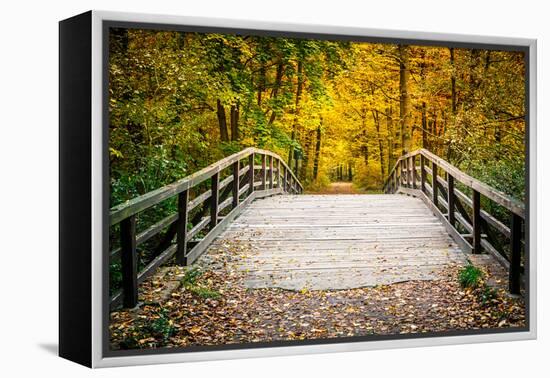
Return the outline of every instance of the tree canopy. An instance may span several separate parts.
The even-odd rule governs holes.
[[[285,158],[309,190],[318,190],[331,181],[350,177],[360,189],[380,190],[385,177],[401,154],[423,147],[446,159],[466,172],[519,199],[523,199],[525,188],[525,65],[523,52],[307,39],[242,35],[125,29],[111,29],[109,45],[109,133],[111,206],[174,181],[245,147],[254,146],[272,150]]]

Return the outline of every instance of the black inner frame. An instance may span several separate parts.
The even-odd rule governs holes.
[[[530,330],[530,187],[529,179],[530,175],[529,141],[530,137],[530,81],[530,55],[528,46],[461,42],[446,42],[424,39],[377,37],[300,32],[295,32],[219,27],[214,27],[106,20],[102,21],[102,61],[103,67],[102,82],[102,139],[103,215],[102,224],[103,228],[102,255],[102,357],[111,357],[198,352],[281,347],[359,342],[474,335],[526,332]],[[458,330],[417,334],[373,335],[332,338],[217,345],[181,347],[167,347],[150,349],[110,350],[109,323],[110,314],[109,307],[109,202],[110,195],[109,158],[109,89],[109,36],[111,28],[144,29],[162,31],[248,35],[312,39],[335,40],[357,42],[403,44],[440,47],[467,48],[524,52],[525,76],[525,176],[525,203],[526,207],[524,224],[525,236],[525,306],[526,326],[507,329],[484,329]]]

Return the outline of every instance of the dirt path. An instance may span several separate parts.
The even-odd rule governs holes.
[[[326,189],[322,191],[318,192],[318,194],[359,194],[359,193],[355,188],[351,182],[332,182]]]

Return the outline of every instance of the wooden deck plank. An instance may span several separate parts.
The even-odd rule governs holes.
[[[466,257],[449,235],[441,222],[420,199],[400,194],[390,195],[368,195],[347,194],[343,195],[295,195],[277,196],[254,201],[242,213],[217,239],[208,249],[212,254],[229,249],[235,249],[235,261],[239,269],[246,274],[246,285],[251,288],[276,287],[293,290],[323,290],[344,289],[393,283],[411,280],[432,280],[437,278],[449,264],[466,264]]]

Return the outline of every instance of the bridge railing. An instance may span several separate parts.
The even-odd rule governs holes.
[[[509,271],[509,292],[519,295],[521,287],[521,276],[524,271],[526,255],[524,238],[525,204],[466,174],[428,150],[420,149],[400,157],[391,171],[384,184],[384,193],[394,193],[398,191],[420,196],[430,208],[442,221],[450,234],[464,251],[474,253],[486,252],[494,256],[498,262]],[[482,197],[506,210],[497,217],[487,209],[482,209]],[[502,222],[503,214],[509,219],[509,226]],[[461,191],[457,184],[463,188]]]
[[[138,302],[138,285],[174,256],[176,264],[185,265],[193,263],[223,229],[230,222],[254,199],[282,193],[302,193],[303,189],[302,185],[290,168],[278,155],[270,151],[253,148],[248,148],[223,159],[185,178],[135,198],[110,209],[109,221],[111,234],[115,233],[114,245],[118,245],[110,251],[110,263],[119,262],[122,276],[121,289],[112,295],[110,301],[111,308],[117,306],[122,302],[124,307],[135,307]],[[177,211],[154,223],[138,233],[136,229],[137,218],[147,210],[176,198]],[[154,240],[159,242],[154,248],[153,259],[139,270],[140,260],[137,246]]]

